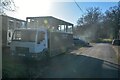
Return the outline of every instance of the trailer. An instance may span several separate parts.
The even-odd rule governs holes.
[[[2,47],[9,47],[11,40],[14,29],[21,28],[26,28],[26,21],[19,19],[8,16],[4,15],[0,15],[2,21],[1,25],[2,23],[1,28],[2,26]]]
[[[72,33],[73,35],[73,24],[69,22],[56,18],[52,16],[43,16],[39,17],[26,17],[26,22],[27,28],[44,28],[50,30],[50,31],[59,32]]]

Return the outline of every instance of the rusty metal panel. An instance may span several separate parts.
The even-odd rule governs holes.
[[[50,32],[49,46],[50,50],[50,56],[54,56],[65,52],[67,51],[67,49],[71,48],[73,45],[73,35],[72,34],[57,32]]]
[[[68,29],[68,26],[72,26],[73,27],[73,24],[62,20],[60,19],[54,18],[56,17],[49,16],[45,16],[43,17],[28,17],[26,18],[27,24],[27,28],[44,28],[52,30],[53,29],[55,31],[57,31],[58,27],[60,27],[60,25],[63,26],[61,25],[66,26],[66,30],[63,31],[67,32],[68,31],[67,27]],[[74,28],[72,28],[72,29],[73,29]]]
[[[50,22],[51,20],[51,18],[45,18],[41,17],[39,18],[28,18],[27,21],[27,27],[30,28],[40,28],[43,27],[41,28],[46,27],[47,28],[51,26]]]
[[[8,45],[7,44],[7,17],[0,16],[2,17],[2,46]]]
[[[22,27],[22,23],[26,24],[26,21],[18,19],[12,17],[1,15],[2,19],[2,46],[8,46],[9,41],[8,40],[9,35],[8,32],[9,30],[13,32],[10,33],[13,33],[14,29],[24,27],[24,28],[27,26],[23,25]],[[11,35],[11,37],[12,37],[12,36]]]

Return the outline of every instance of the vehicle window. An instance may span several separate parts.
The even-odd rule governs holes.
[[[73,39],[76,40],[80,40],[78,39]]]
[[[21,40],[21,31],[15,31],[13,35],[13,40]]]
[[[42,31],[38,33],[37,43],[40,44],[40,42],[44,40],[45,38],[45,32]]]
[[[28,30],[30,31],[26,30],[20,31],[22,30],[16,30],[13,35],[13,39],[11,40],[18,41],[31,42],[35,42],[35,38],[36,40],[35,36],[36,38],[36,31],[32,31]]]
[[[120,40],[115,40],[114,43],[116,45],[120,45]]]
[[[11,37],[11,33],[9,32],[8,36],[9,34],[9,37]]]

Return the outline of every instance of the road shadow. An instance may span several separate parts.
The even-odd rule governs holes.
[[[50,58],[46,60],[37,61],[32,59],[26,59],[22,57],[15,57],[7,56],[3,55],[3,61],[2,66],[3,64],[2,70],[3,68],[2,74],[3,72],[3,77],[12,78],[118,78],[120,71],[118,65],[110,62],[99,59],[93,57],[82,55],[76,55],[76,53],[69,54],[69,53],[67,54],[63,54]]]
[[[92,45],[87,45],[83,46],[79,45],[80,46],[77,45],[73,47],[68,49],[65,53],[69,53],[75,50],[77,50],[81,48],[90,48],[94,46]]]
[[[65,55],[61,55],[53,58],[50,60],[49,61],[47,65],[45,66],[47,66],[43,73],[40,75],[39,76],[39,77],[48,78],[118,78],[119,74],[120,74],[119,72],[118,65],[115,64],[110,62],[106,61],[91,57],[83,55],[82,55],[66,54]]]

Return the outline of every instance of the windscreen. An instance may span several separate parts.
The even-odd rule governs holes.
[[[37,44],[38,43],[39,45],[41,41],[42,42],[44,39],[45,41],[45,32],[43,31],[42,31],[38,32]]]
[[[12,41],[13,39],[13,41],[17,41],[30,42],[35,42],[36,36],[36,31],[34,30],[35,31],[31,30],[16,30],[13,35]]]

